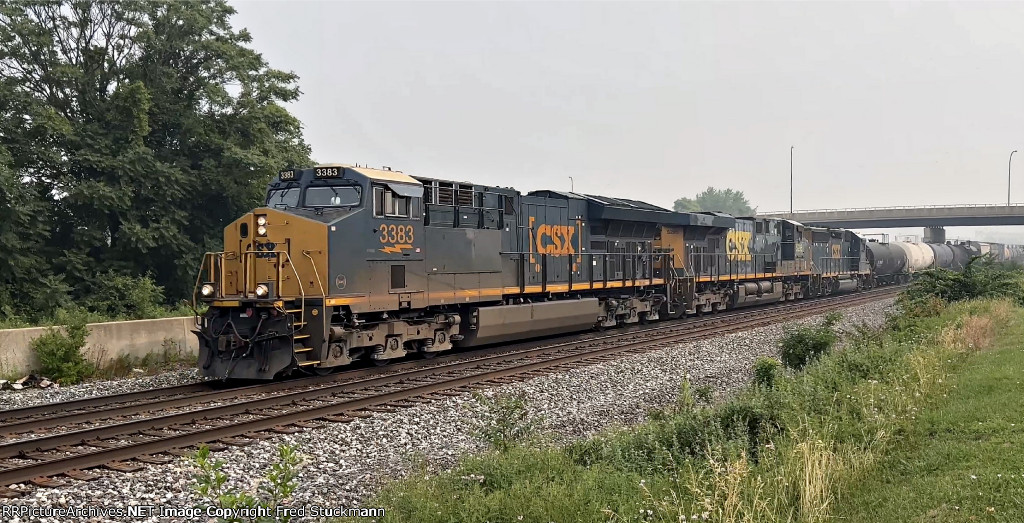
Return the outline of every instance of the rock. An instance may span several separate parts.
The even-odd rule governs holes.
[[[293,442],[306,457],[292,505],[348,506],[363,503],[388,481],[425,469],[428,475],[453,467],[460,456],[484,450],[486,446],[473,435],[473,423],[485,418],[486,410],[467,394],[346,423],[335,423],[214,453],[215,458],[226,463],[223,470],[229,477],[226,488],[235,491],[251,488],[256,480],[264,477],[277,455],[276,446]],[[750,382],[753,363],[758,357],[775,355],[778,340],[788,325],[818,321],[811,318],[693,342],[670,344],[661,349],[484,391],[486,396],[520,391],[526,395],[530,412],[541,417],[543,430],[559,442],[573,441],[613,427],[643,422],[649,410],[674,403],[683,378],[695,386],[708,385],[718,399]],[[105,506],[157,502],[189,507],[209,504],[194,491],[194,465],[185,458],[163,465],[149,465],[137,472],[107,474],[91,482],[68,481],[67,486],[55,488],[23,487],[32,495],[4,501],[5,504],[43,506],[65,503],[71,506]],[[0,400],[13,404],[9,408],[197,381],[197,373],[191,369],[164,374],[71,386],[2,393]],[[845,309],[841,329],[862,322],[878,327],[885,319],[885,302]],[[487,478],[469,477],[466,481],[486,482]]]

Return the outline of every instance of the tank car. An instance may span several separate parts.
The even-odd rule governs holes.
[[[875,283],[881,285],[904,283],[910,279],[907,272],[908,262],[907,251],[897,244],[874,241],[867,241],[868,258]]]
[[[954,254],[951,246],[944,244],[940,244],[928,243],[927,246],[933,251],[934,257],[932,268],[939,268],[952,270],[954,266]]]
[[[973,257],[982,255],[979,251],[975,249],[968,243],[959,243],[949,245],[953,255],[953,260],[951,270],[958,271],[962,271],[967,265]]]

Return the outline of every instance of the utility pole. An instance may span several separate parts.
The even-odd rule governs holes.
[[[794,146],[791,146],[790,165],[790,214],[792,215],[794,210],[793,207],[793,154]]]
[[[1011,205],[1010,200],[1010,189],[1011,177],[1010,177],[1012,170],[1012,158],[1013,154],[1017,152],[1017,150],[1015,150],[1010,153],[1008,165],[1008,179],[1007,200],[1007,204],[1008,208]]]
[[[571,176],[569,176],[570,182],[570,192],[574,193],[574,184],[573,177]]]

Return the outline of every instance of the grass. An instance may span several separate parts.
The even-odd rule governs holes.
[[[980,398],[965,397],[958,413],[941,414],[943,406],[968,390],[967,379],[973,380],[979,397],[1001,387],[1020,367],[993,372],[1009,363],[997,359],[1005,354],[1020,355],[1015,345],[1024,332],[1024,311],[1006,300],[950,304],[930,303],[892,321],[885,332],[860,330],[838,351],[824,350],[801,370],[784,371],[761,362],[760,380],[720,405],[704,406],[693,400],[686,385],[676,406],[653,412],[649,421],[636,427],[606,433],[562,447],[543,442],[503,445],[488,453],[468,457],[451,471],[431,475],[425,468],[385,488],[368,506],[387,506],[385,521],[710,521],[723,522],[928,521],[949,514],[948,521],[965,521],[973,514],[991,520],[1020,521],[1014,509],[1020,501],[1020,459],[1010,456],[1021,442],[1004,432],[1022,407],[1008,412],[1005,405],[1019,398],[1019,388],[991,400],[987,409],[971,407]],[[1018,474],[997,489],[999,475]],[[922,491],[914,505],[903,500]],[[982,376],[990,376],[996,383],[983,386]],[[961,371],[975,373],[956,380],[952,377]],[[957,417],[969,415],[977,428]],[[956,496],[947,491],[948,485],[958,485]],[[961,512],[945,512],[947,505]]]
[[[851,521],[896,522],[1024,521],[1024,433],[1024,348],[1020,318],[1002,325],[989,350],[975,354],[959,373],[951,376],[950,390],[937,403],[922,411],[910,428],[902,444],[893,449],[872,474],[856,485],[844,497],[836,512]]]

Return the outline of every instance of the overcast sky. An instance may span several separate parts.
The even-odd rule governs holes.
[[[251,30],[255,46],[273,66],[298,73],[303,97],[290,108],[302,121],[316,161],[386,165],[412,174],[532,189],[569,189],[571,175],[577,191],[634,198],[669,207],[678,196],[692,196],[709,185],[741,189],[761,211],[789,208],[789,146],[794,146],[796,209],[925,204],[1005,202],[1009,151],[1018,149],[1014,201],[1024,202],[1024,4],[1020,3],[605,3],[434,3],[271,1],[236,1],[235,26]]]

